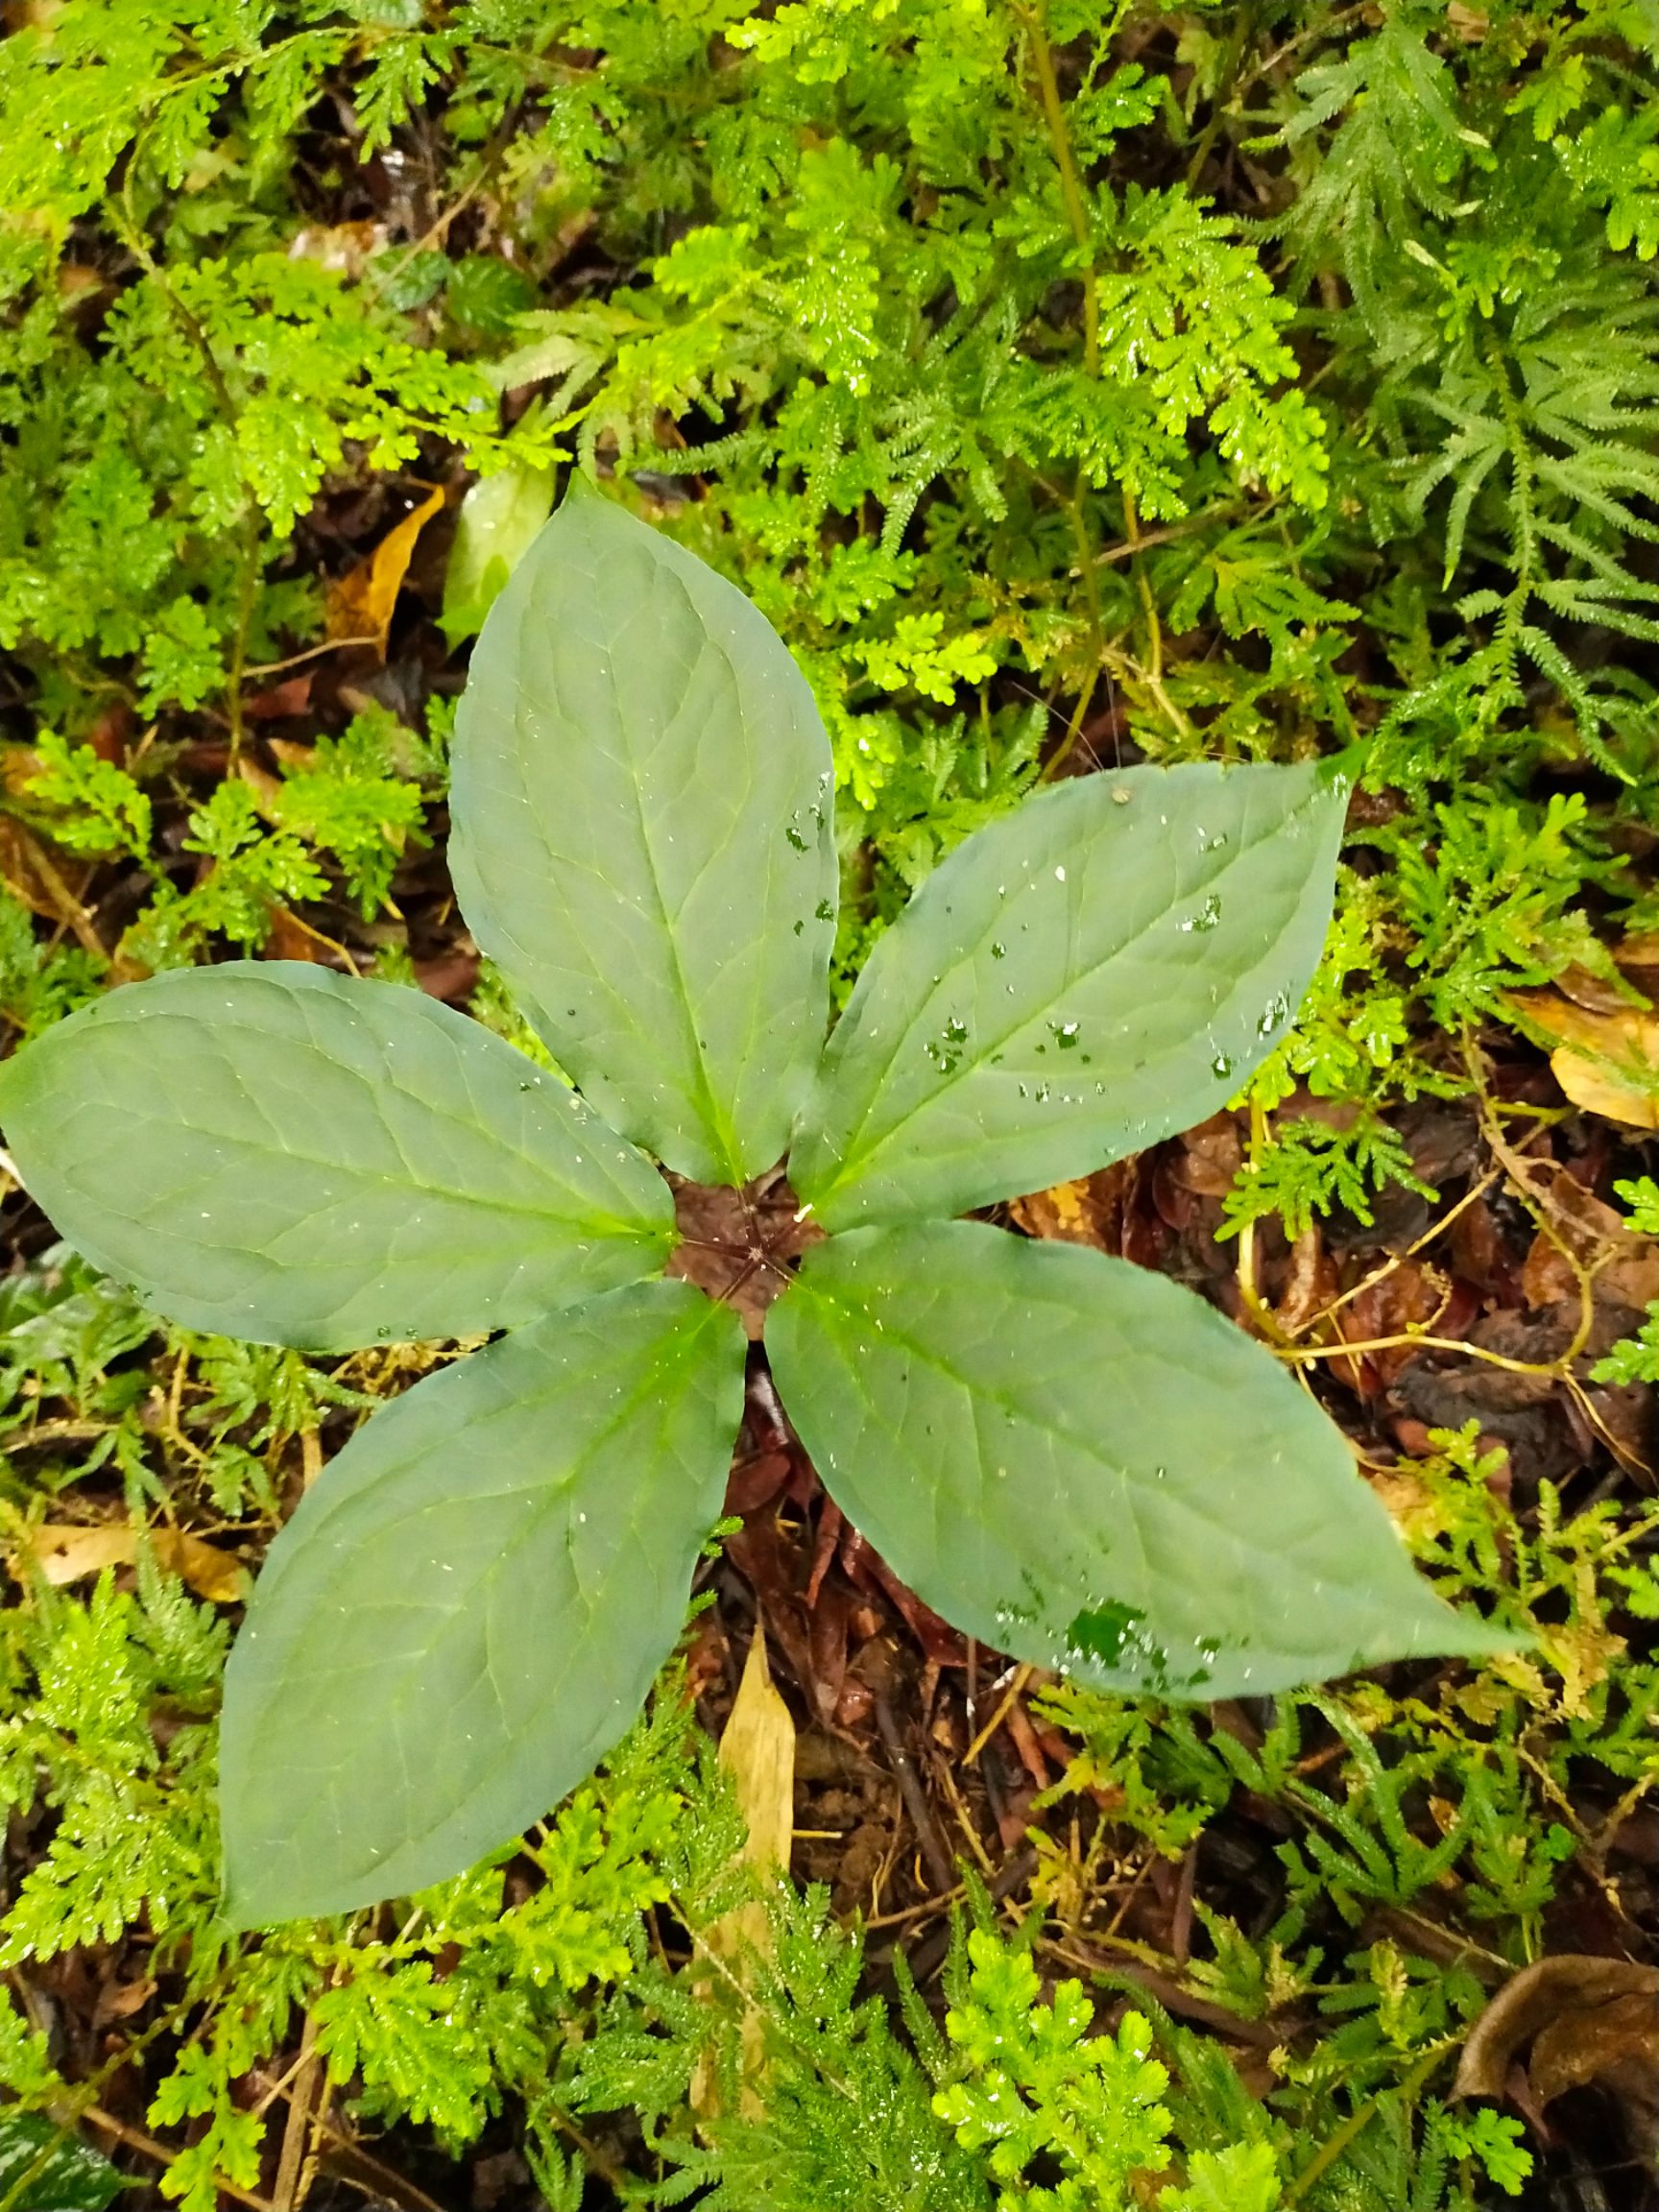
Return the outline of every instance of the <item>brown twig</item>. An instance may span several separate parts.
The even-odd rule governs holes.
[[[970,1767],[975,1764],[986,1744],[1002,1724],[1016,1700],[1029,1682],[1034,1669],[1022,1664],[1016,1668],[1013,1679],[990,1719],[974,1737],[963,1758],[963,1767]]]
[[[177,2153],[161,2141],[132,2127],[97,2105],[82,2107],[76,2116],[126,2147],[136,2151],[159,2164],[165,2170],[172,2166]],[[272,2200],[245,2190],[219,2175],[214,2184],[222,2195],[256,2212],[276,2212]]]
[[[885,1687],[876,1687],[874,1706],[876,1719],[892,1771],[936,1889],[951,1888],[956,1879],[955,1863],[946,1847],[908,1750],[903,1744]]]
[[[317,2121],[321,2119],[320,2092],[325,2097],[327,2085],[316,2049],[316,2027],[313,2013],[306,2011],[292,2084],[287,2090],[288,2110],[281,2142],[272,2199],[277,2212],[294,2212],[304,2200],[315,2166],[314,2146]]]

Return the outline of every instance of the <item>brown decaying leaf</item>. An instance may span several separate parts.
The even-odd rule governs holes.
[[[265,958],[318,963],[323,958],[325,948],[321,940],[288,908],[276,904],[271,911],[271,927],[263,950]]]
[[[42,1523],[24,1530],[16,1550],[25,1551],[48,1584],[64,1586],[113,1566],[132,1564],[146,1542],[160,1566],[179,1575],[197,1595],[217,1603],[240,1603],[248,1594],[249,1576],[238,1558],[185,1531],[160,1527],[143,1528],[125,1524],[65,1524]]]
[[[383,660],[393,612],[422,527],[443,506],[445,493],[440,487],[385,535],[373,553],[327,588],[327,637],[338,641],[349,638],[373,640],[379,658]]]
[[[329,225],[307,225],[295,235],[287,250],[290,259],[308,259],[328,270],[336,271],[352,279],[361,277],[371,258],[386,244],[387,231],[382,224],[369,219],[356,219]]]
[[[1445,1320],[1449,1287],[1444,1277],[1429,1262],[1403,1259],[1398,1265],[1378,1273],[1374,1281],[1360,1287],[1332,1317],[1335,1334],[1347,1340],[1380,1347],[1359,1357],[1332,1363],[1334,1372],[1365,1400],[1376,1398],[1421,1355],[1414,1344],[1390,1340],[1409,1337],[1412,1331],[1433,1328]]]
[[[795,1731],[789,1710],[772,1683],[763,1626],[757,1620],[735,1699],[720,1740],[717,1764],[731,1776],[747,1830],[741,1860],[768,1873],[788,1870],[793,1834]],[[765,1948],[770,1938],[765,1905],[757,1899],[736,1908],[702,1933],[701,1947],[713,1961],[730,1961],[729,1971],[744,1980],[744,1954]],[[763,2025],[758,2011],[750,2008],[743,2020],[743,2109],[752,2116],[762,2109],[757,2084],[763,2061]],[[689,2088],[692,2108],[705,2118],[718,2111],[718,2089],[710,2069],[699,2063]]]
[[[1135,1170],[1135,1162],[1126,1160],[1088,1177],[1014,1199],[1008,1209],[1017,1226],[1034,1238],[1086,1244],[1114,1253],[1120,1249],[1123,1210]]]
[[[1621,1214],[1583,1187],[1565,1167],[1556,1165],[1531,1186],[1547,1209],[1549,1230],[1539,1229],[1522,1267],[1521,1287],[1527,1305],[1535,1310],[1580,1299],[1580,1283],[1573,1263],[1594,1273],[1596,1296],[1638,1311],[1659,1298],[1659,1249],[1652,1240],[1633,1234]]]
[[[476,986],[480,968],[480,956],[469,941],[431,958],[414,960],[413,965],[417,982],[428,996],[446,1002],[465,1002]]]
[[[669,1262],[666,1273],[693,1283],[711,1298],[729,1304],[741,1318],[751,1341],[760,1340],[765,1312],[788,1281],[792,1264],[806,1248],[823,1239],[823,1231],[808,1217],[781,1171],[774,1168],[737,1190],[673,1179],[677,1225],[681,1240]]]
[[[243,700],[243,716],[246,721],[277,720],[300,717],[308,711],[315,671],[307,669]]]
[[[750,1647],[736,1697],[721,1739],[717,1759],[721,1768],[733,1777],[737,1801],[749,1833],[743,1856],[747,1863],[765,1868],[788,1866],[793,1825],[795,1729],[787,1707],[772,1682],[763,1628],[757,1623]]]
[[[1498,1993],[1474,2025],[1460,2058],[1454,2094],[1501,2099],[1524,2048],[1531,2046],[1525,2085],[1530,2102],[1541,2108],[1568,2090],[1596,2083],[1618,2103],[1634,2152],[1646,2158],[1659,2149],[1659,1968],[1617,1959],[1565,1953],[1543,1959],[1515,1975]]]

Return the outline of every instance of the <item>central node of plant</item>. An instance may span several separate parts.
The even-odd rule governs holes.
[[[737,1312],[752,1342],[761,1338],[766,1311],[791,1280],[800,1255],[826,1235],[806,1214],[780,1166],[740,1188],[694,1183],[673,1175],[667,1177],[674,1193],[678,1243],[666,1266],[666,1274],[686,1281]]]

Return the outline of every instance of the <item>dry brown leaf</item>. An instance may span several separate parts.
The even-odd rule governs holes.
[[[384,226],[371,219],[355,219],[329,226],[308,225],[296,233],[288,248],[289,258],[306,259],[354,279],[362,276],[370,259],[385,245],[387,233]]]
[[[1135,1171],[1135,1162],[1125,1160],[1085,1178],[1016,1198],[1010,1203],[1010,1214],[1021,1229],[1033,1238],[1085,1244],[1116,1253],[1121,1249],[1123,1213]]]
[[[757,1624],[734,1704],[720,1742],[717,1764],[733,1777],[736,1798],[749,1833],[743,1860],[761,1868],[788,1868],[793,1829],[795,1728],[787,1707],[771,1680],[763,1627]]]
[[[1577,1269],[1594,1272],[1597,1296],[1638,1310],[1659,1298],[1659,1251],[1652,1239],[1636,1236],[1617,1210],[1600,1201],[1562,1166],[1552,1165],[1532,1179],[1531,1190],[1544,1208],[1549,1226],[1536,1234],[1521,1270],[1521,1287],[1527,1307],[1537,1310],[1564,1302],[1577,1303],[1581,1294]]]
[[[739,1189],[674,1182],[676,1216],[681,1240],[669,1262],[667,1273],[694,1284],[711,1298],[730,1306],[743,1322],[751,1341],[760,1340],[765,1313],[787,1280],[787,1264],[825,1236],[779,1171],[773,1170]]]
[[[480,969],[480,954],[469,940],[428,959],[417,959],[412,963],[417,981],[428,996],[452,1004],[465,1001],[476,987]]]
[[[142,1978],[132,1982],[110,1984],[100,1990],[94,2005],[94,2025],[99,2026],[134,2017],[156,1995],[156,1984],[152,1979]]]
[[[1060,1184],[1045,1190],[1018,1197],[1010,1202],[1010,1211],[1018,1225],[1033,1237],[1090,1243],[1094,1238],[1084,1202],[1089,1188],[1086,1179]]]
[[[24,1546],[47,1583],[60,1587],[101,1572],[107,1567],[130,1564],[136,1558],[141,1542],[147,1542],[159,1564],[181,1578],[195,1594],[218,1603],[241,1602],[248,1593],[248,1575],[238,1558],[185,1531],[158,1527],[143,1529],[125,1524],[36,1524],[24,1533]]]
[[[1631,1079],[1624,1070],[1610,1070],[1607,1065],[1563,1047],[1551,1053],[1551,1069],[1566,1098],[1582,1110],[1629,1126],[1650,1131],[1659,1129],[1659,1093],[1644,1088],[1650,1079],[1659,1084],[1659,1063],[1650,1063],[1638,1079]]]
[[[308,669],[244,699],[243,713],[245,721],[279,720],[299,717],[308,710],[315,671]]]
[[[1536,2101],[1545,2105],[1568,2090],[1599,2081],[1628,2106],[1633,2090],[1651,2104],[1659,2083],[1659,1996],[1652,1988],[1611,1999],[1589,2011],[1567,2015],[1545,2026],[1533,2043],[1528,2072]]]
[[[263,949],[263,957],[279,960],[297,960],[318,963],[324,959],[326,942],[285,906],[276,905],[271,910],[271,927]]]
[[[1527,2083],[1533,2103],[1542,2107],[1569,2089],[1597,2083],[1618,2102],[1636,2153],[1651,2155],[1659,2130],[1659,1968],[1618,1959],[1564,1954],[1544,1959],[1515,1975],[1496,1995],[1476,2022],[1460,2058],[1454,2094],[1501,2100],[1522,2052],[1530,2046]]]
[[[719,1743],[718,1765],[731,1775],[748,1836],[740,1859],[765,1872],[788,1869],[793,1834],[795,1728],[787,1707],[771,1681],[763,1626],[757,1622],[733,1706]],[[767,1947],[770,1934],[764,1905],[757,1899],[725,1915],[705,1932],[701,1945],[715,1961],[733,1961],[731,1971],[743,1977],[742,1953]],[[753,2116],[762,2108],[755,2083],[762,2063],[762,2021],[753,2008],[743,2022],[744,2110]],[[706,2118],[719,2109],[716,2085],[710,2070],[699,2064],[690,2086],[691,2107]]]
[[[237,777],[252,792],[256,807],[263,819],[273,822],[276,820],[279,796],[282,789],[282,781],[244,752],[235,763]]]
[[[1224,1111],[1184,1134],[1170,1160],[1170,1174],[1179,1187],[1199,1196],[1222,1197],[1234,1188],[1242,1163],[1242,1135],[1238,1121]]]
[[[1594,1014],[1610,1015],[1620,1013],[1630,1004],[1628,990],[1616,979],[1573,964],[1554,979],[1553,990],[1576,1006]]]
[[[1511,993],[1508,1002],[1529,1028],[1551,1041],[1551,1068],[1564,1094],[1575,1105],[1625,1125],[1659,1131],[1659,1016],[1628,1005],[1612,1012],[1594,1012],[1551,991]]]
[[[445,492],[440,487],[389,532],[373,553],[327,588],[327,637],[334,641],[349,638],[372,640],[382,661],[395,606],[422,527],[444,505]]]

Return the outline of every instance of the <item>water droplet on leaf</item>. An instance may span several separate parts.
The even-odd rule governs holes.
[[[1182,919],[1179,926],[1183,933],[1207,932],[1216,927],[1221,921],[1222,907],[1219,896],[1212,892],[1205,900],[1196,912]]]

